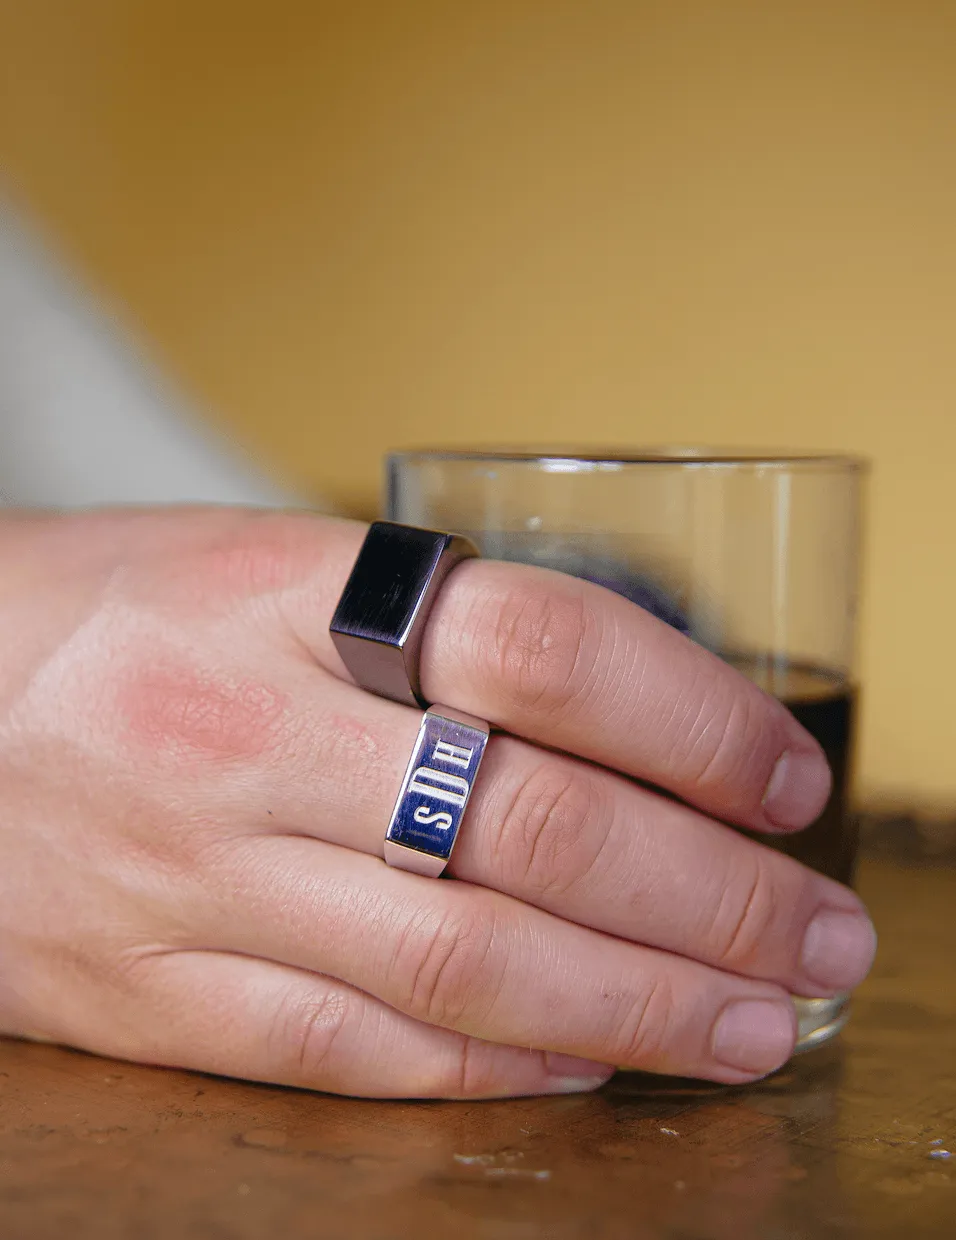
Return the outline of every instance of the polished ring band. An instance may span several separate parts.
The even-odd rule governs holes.
[[[439,877],[450,858],[489,736],[489,727],[483,721],[445,707],[434,706],[425,712],[385,836],[384,855],[387,864],[431,877]]]
[[[479,555],[477,549],[466,537],[385,522],[372,523],[339,601],[330,626],[330,634],[342,660],[358,685],[374,693],[407,705],[428,706],[421,693],[419,664],[424,627],[439,590],[449,573],[462,560]]]
[[[428,706],[420,690],[420,655],[425,623],[441,586],[451,569],[464,559],[479,554],[473,544],[460,536],[378,521],[370,527],[330,624],[331,637],[350,674],[363,689],[406,705]],[[441,705],[426,710],[385,836],[384,854],[387,864],[432,877],[439,877],[449,860],[489,736],[488,723]]]

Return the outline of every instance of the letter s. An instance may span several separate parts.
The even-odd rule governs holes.
[[[415,811],[413,816],[415,821],[422,825],[434,825],[443,830],[449,830],[452,825],[452,816],[446,812],[431,813],[431,805],[421,805]]]

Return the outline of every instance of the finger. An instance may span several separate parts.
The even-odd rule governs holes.
[[[492,887],[561,916],[617,936],[685,955],[722,969],[775,982],[800,995],[823,996],[854,988],[866,978],[875,956],[876,935],[861,899],[847,887],[686,807],[582,761],[545,753],[511,737],[498,737],[486,759],[449,871],[453,876]]]
[[[137,963],[135,991],[123,999],[126,1021],[102,1023],[103,1007],[99,1002],[85,1040],[86,1049],[132,1060],[356,1096],[420,1098],[484,1098],[580,1092],[600,1087],[614,1071],[607,1066],[520,1048],[496,1045],[419,1022],[340,982],[258,959],[217,953],[172,951],[150,956]]]
[[[796,1031],[792,1003],[780,987],[731,975],[683,958],[625,942],[567,922],[501,894],[464,883],[439,882],[390,869],[377,859],[320,842],[292,837],[258,837],[235,842],[231,855],[210,861],[203,876],[204,895],[192,911],[197,942],[210,949],[260,956],[343,980],[417,1020],[500,1044],[546,1049],[598,1062],[737,1083],[764,1075],[784,1062],[792,1052]]]
[[[505,729],[598,762],[666,788],[711,813],[759,829],[803,827],[822,811],[830,790],[830,775],[821,749],[782,705],[766,695],[736,670],[634,604],[602,588],[559,574],[507,564],[464,564],[438,602],[423,648],[423,684],[430,701],[454,692],[475,711]]]
[[[501,728],[661,786],[710,813],[761,831],[804,827],[821,813],[830,791],[830,774],[821,748],[786,709],[733,668],[632,603],[599,586],[544,569],[487,561],[469,561],[456,568],[445,583],[426,627],[422,653],[422,684],[426,700],[445,703],[485,718]],[[322,575],[288,590],[283,601],[287,616],[327,669],[347,678],[326,630],[332,611],[361,543],[364,528],[341,523],[324,527]]]
[[[869,971],[876,942],[861,901],[849,889],[676,803],[596,766],[498,734],[490,740],[448,872],[467,881],[501,891],[560,916],[613,935],[691,957],[721,968],[777,982],[795,993],[820,996],[855,987]],[[385,829],[420,720],[419,714],[337,682],[323,687],[320,706],[309,676],[294,690],[299,742],[284,746],[282,763],[266,768],[254,793],[248,778],[229,818],[243,816],[252,829],[302,833],[381,857]]]

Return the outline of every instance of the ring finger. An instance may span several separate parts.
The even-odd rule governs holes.
[[[681,805],[589,763],[540,749],[519,739],[499,735],[491,739],[448,871],[454,877],[496,889],[559,916],[612,935],[685,955],[724,969],[777,982],[794,992],[818,996],[853,987],[866,975],[874,953],[874,932],[861,902],[851,890]],[[269,813],[256,816],[276,831],[302,833],[381,857],[384,829],[421,716],[415,712],[334,682],[299,700],[309,744],[291,748],[290,762],[267,792]]]

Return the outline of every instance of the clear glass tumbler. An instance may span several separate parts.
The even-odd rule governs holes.
[[[388,458],[386,515],[391,520],[467,534],[488,557],[541,565],[595,581],[635,601],[723,657],[788,706],[825,749],[834,774],[833,794],[821,817],[803,833],[760,839],[843,883],[852,884],[858,829],[849,797],[856,714],[855,646],[864,463],[852,457],[733,454],[691,449],[631,453],[475,451],[400,452]],[[798,1050],[807,1050],[833,1037],[847,1021],[849,997],[795,999],[800,1031]]]

